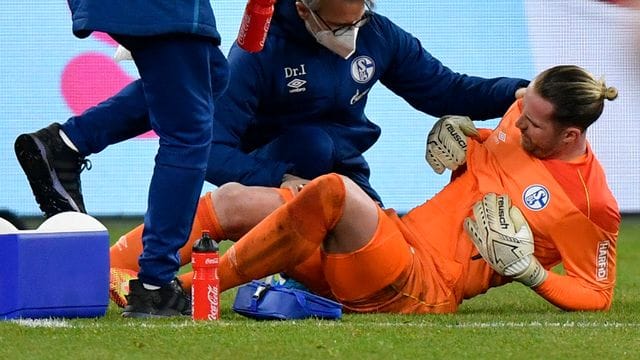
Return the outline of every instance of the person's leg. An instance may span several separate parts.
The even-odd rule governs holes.
[[[200,201],[188,243],[179,250],[183,264],[189,263],[193,244],[201,235],[201,229],[211,229],[211,236],[218,241],[223,240],[237,241],[270,214],[282,205],[292,200],[294,196],[290,189],[283,188],[249,187],[236,183],[229,183],[222,186],[208,196],[204,196]],[[309,258],[292,268],[286,269],[286,275],[302,283],[315,293],[328,295],[328,286],[323,276],[320,260],[320,252],[318,248]],[[193,272],[188,272],[179,276],[184,288],[190,289],[192,282]]]
[[[224,232],[220,226],[218,221],[213,203],[212,193],[210,192],[200,198],[195,216],[187,243],[180,250],[181,266],[190,261],[191,248],[194,242],[201,236],[202,230],[209,230],[211,235],[218,241],[226,239]],[[135,270],[139,271],[138,258],[142,253],[142,235],[144,226],[140,225],[120,238],[117,243],[112,246],[110,250],[111,267]],[[227,87],[229,74],[226,59],[220,51],[216,51],[211,54],[210,61],[212,97],[216,100]],[[141,81],[138,79],[136,89],[142,89]]]
[[[323,253],[323,270],[332,292],[346,311],[364,313],[376,312],[395,313],[451,313],[457,310],[458,302],[455,284],[460,275],[461,265],[440,251],[444,248],[455,252],[457,237],[443,237],[428,233],[419,235],[416,231],[416,227],[409,227],[405,220],[400,220],[395,211],[378,208],[379,220],[373,239],[365,246],[353,252],[339,254]],[[451,219],[451,215],[437,206],[431,209],[436,212],[421,211],[419,220],[438,226],[443,222]],[[435,242],[445,243],[447,245],[434,247],[429,246]],[[434,229],[433,225],[425,229]],[[434,237],[438,240],[424,238]]]
[[[148,204],[143,235],[143,252],[140,258],[140,278],[144,283],[160,286],[171,282],[180,264],[176,252],[187,240],[204,178],[204,172],[210,144],[213,107],[210,61],[213,46],[207,39],[185,36],[140,37],[115,37],[118,41],[130,50],[140,74],[142,87],[149,112],[151,126],[159,137],[159,148],[149,190]]]
[[[290,200],[293,196],[290,190],[264,187],[248,187],[235,183],[228,183],[215,190],[204,195],[200,198],[188,240],[179,250],[181,266],[190,262],[192,245],[200,238],[203,230],[208,230],[212,238],[217,241],[230,240],[234,242],[286,201]],[[142,234],[145,225],[141,224],[120,238],[110,249],[110,267],[115,268],[121,268],[135,270],[139,270],[138,259],[142,252]]]
[[[336,174],[330,174],[318,177],[305,186],[303,190],[291,201],[280,207],[251,230],[231,247],[221,258],[219,271],[222,291],[255,279],[290,269],[303,262],[318,250],[323,243],[332,251],[354,251],[366,245],[374,234],[377,222],[377,205],[351,181]]]
[[[310,126],[298,126],[292,127],[286,130],[282,134],[272,141],[264,146],[252,152],[251,155],[260,158],[271,159],[288,163],[293,164],[293,168],[291,174],[307,179],[311,179],[332,172],[336,161],[335,147],[333,140],[326,131],[318,127]]]
[[[203,230],[208,230],[213,239],[220,241],[226,238],[215,213],[211,196],[212,192],[209,192],[201,197],[197,209],[188,240],[179,251],[182,266],[190,261],[191,249],[195,241],[201,237]],[[145,224],[141,224],[122,236],[110,249],[110,268],[128,269],[138,271],[139,267],[138,261],[143,249],[142,242],[142,236]]]
[[[396,222],[379,207],[377,207],[379,221],[371,241],[365,246],[355,250],[334,252],[328,251],[329,247],[325,247],[322,256],[324,274],[335,297],[348,308],[353,311],[363,312],[378,311],[390,301],[398,296],[398,291],[393,290],[392,285],[403,285],[413,268],[413,250],[404,237]],[[400,276],[404,279],[399,281]]]
[[[130,292],[123,316],[130,317],[166,316],[191,313],[189,302],[175,278],[180,265],[178,251],[187,240],[204,178],[211,139],[214,101],[213,97],[211,59],[220,50],[206,39],[187,35],[137,38],[116,36],[116,40],[130,50],[140,74],[151,126],[159,137],[159,148],[149,189],[148,203],[143,234],[143,252],[139,260],[140,270],[138,274],[139,280],[130,280]],[[162,300],[159,306],[155,299],[159,296]]]
[[[358,155],[347,159],[341,159],[339,163],[337,163],[333,171],[341,174],[351,179],[352,180],[375,201],[383,207],[381,198],[377,192],[375,191],[370,183],[370,169],[368,164],[363,155]]]
[[[219,242],[225,240],[236,241],[278,207],[294,197],[290,190],[264,187],[248,187],[235,183],[228,183],[212,192],[208,192],[200,198],[188,240],[179,251],[182,266],[189,263],[193,244],[201,237],[203,230],[208,230],[212,238]],[[145,225],[141,224],[120,238],[110,249],[110,264],[111,268],[139,269],[138,259],[142,252],[142,234]]]
[[[16,139],[14,146],[16,156],[26,176],[39,207],[46,217],[50,217],[61,212],[70,211],[86,212],[81,190],[80,173],[86,168],[90,168],[90,163],[76,151],[65,144],[61,136],[59,123],[54,123],[33,133],[20,134]]]
[[[208,230],[215,241],[229,240],[234,241],[238,239],[283,203],[292,199],[294,194],[288,189],[283,189],[260,187],[248,187],[235,183],[227,183],[214,191],[206,194],[200,198],[188,241],[179,251],[182,266],[190,261],[192,248],[195,241],[201,237],[203,230]],[[120,238],[110,249],[110,265],[111,269],[110,296],[113,301],[122,307],[127,303],[125,297],[128,293],[128,279],[135,278],[139,268],[138,259],[142,252],[142,234],[145,226],[141,224]],[[183,287],[187,291],[191,288],[193,272],[188,272],[179,276]],[[319,265],[316,273],[320,272]],[[317,258],[321,257],[318,251]]]
[[[137,80],[125,87],[117,94],[103,102],[85,111],[82,115],[71,118],[62,125],[55,123],[36,132],[18,136],[15,143],[16,155],[28,179],[33,192],[41,209],[48,217],[64,211],[75,211],[86,212],[81,189],[80,173],[86,165],[85,156],[102,151],[106,146],[140,135],[150,129],[146,105],[140,81]]]
[[[115,95],[95,106],[90,108],[80,115],[72,117],[61,125],[61,129],[77,149],[81,156],[99,153],[108,146],[143,134],[151,129],[146,101],[144,95],[141,80],[135,80],[126,86]]]

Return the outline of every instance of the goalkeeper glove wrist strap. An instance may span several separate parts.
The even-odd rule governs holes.
[[[547,272],[542,266],[538,260],[534,257],[527,268],[520,274],[512,277],[513,279],[520,282],[529,287],[536,287],[546,280],[547,276]]]

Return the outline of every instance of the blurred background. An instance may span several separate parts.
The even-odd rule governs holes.
[[[633,1],[559,0],[451,0],[444,2],[417,0],[409,2],[377,0],[376,10],[419,38],[425,48],[454,71],[486,77],[506,76],[530,78],[543,69],[556,64],[577,64],[606,79],[608,85],[619,88],[619,99],[606,103],[604,115],[588,132],[592,146],[606,169],[609,182],[623,213],[640,213],[640,141],[640,12]],[[112,95],[138,75],[132,62],[116,63],[111,59],[117,45],[104,35],[96,34],[81,41],[72,35],[70,14],[65,1],[57,0],[4,0],[0,12],[0,124],[0,210],[9,210],[21,217],[39,216],[40,212],[13,152],[13,141],[19,133],[33,131],[54,122],[61,122]],[[434,175],[424,160],[425,138],[435,119],[416,111],[381,85],[377,85],[370,93],[367,111],[368,117],[382,127],[382,138],[366,155],[372,169],[372,183],[388,206],[404,212],[435,194],[448,180],[448,175]],[[113,146],[91,157],[93,168],[82,176],[85,204],[90,214],[98,216],[139,216],[145,212],[147,191],[158,140],[148,135]],[[246,0],[216,0],[213,5],[223,39],[222,46],[225,54],[235,38]],[[495,127],[496,120],[477,125],[484,127]],[[203,191],[214,189],[206,183]]]

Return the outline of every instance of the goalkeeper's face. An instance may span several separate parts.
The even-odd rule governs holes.
[[[556,124],[553,117],[554,109],[552,104],[537,94],[534,89],[530,86],[525,95],[523,101],[523,109],[522,114],[515,124],[521,130],[521,144],[524,150],[535,157],[543,159],[558,157],[565,147],[563,140],[564,136],[564,130],[560,129]]]

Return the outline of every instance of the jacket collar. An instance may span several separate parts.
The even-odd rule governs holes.
[[[306,28],[304,22],[297,13],[295,5],[295,0],[279,0],[276,4],[273,18],[269,32],[274,35],[280,37],[284,37],[311,44],[316,44],[316,41]]]

